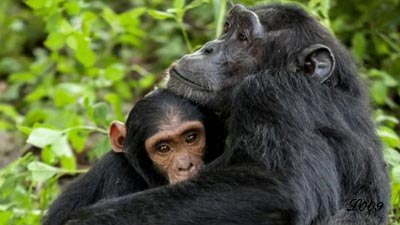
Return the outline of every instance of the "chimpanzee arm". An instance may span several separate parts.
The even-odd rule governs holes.
[[[78,209],[95,203],[102,199],[117,197],[130,193],[138,192],[145,189],[146,185],[144,181],[141,177],[130,165],[123,154],[119,154],[112,152],[108,153],[90,169],[87,173],[83,175],[76,181],[67,187],[67,188],[51,205],[43,221],[43,225],[60,225],[64,223],[72,212]]]
[[[67,225],[89,225],[112,224],[125,225],[146,224],[159,225],[180,224],[185,225],[192,224],[223,225],[244,224],[248,225],[269,224],[273,225],[286,224],[292,218],[293,214],[291,210],[292,206],[287,188],[281,187],[282,183],[277,180],[268,178],[264,173],[259,173],[264,170],[258,166],[244,165],[236,165],[216,171],[204,171],[194,178],[176,185],[157,188],[99,203],[82,210],[72,217]]]

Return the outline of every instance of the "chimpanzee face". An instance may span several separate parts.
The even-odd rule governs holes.
[[[224,111],[224,108],[230,105],[230,98],[232,90],[248,75],[261,71],[272,69],[288,70],[316,78],[322,82],[330,76],[333,70],[335,61],[331,50],[313,37],[315,31],[308,27],[317,27],[319,33],[321,28],[316,21],[306,15],[302,15],[300,11],[276,8],[272,5],[255,11],[249,10],[241,5],[236,5],[228,12],[224,28],[224,32],[218,39],[208,42],[199,50],[191,54],[183,56],[179,61],[172,65],[169,71],[170,77],[167,85],[169,89],[179,95],[216,110]],[[307,38],[306,32],[310,32],[311,39]]]
[[[109,134],[112,146],[114,152],[124,154],[129,162],[151,187],[162,185],[167,183],[172,184],[185,180],[197,174],[203,165],[210,162],[222,154],[225,140],[224,128],[222,124],[215,115],[215,114],[165,90],[158,89],[137,102],[131,111],[125,125],[121,122],[115,121],[111,124]]]
[[[145,148],[150,158],[153,162],[155,166],[168,180],[171,185],[187,179],[197,174],[203,165],[203,157],[205,152],[206,142],[205,128],[200,121],[188,121],[172,120],[159,126],[159,131],[145,141]]]

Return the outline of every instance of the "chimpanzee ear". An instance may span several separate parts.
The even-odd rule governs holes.
[[[335,67],[335,59],[333,54],[329,47],[321,44],[316,44],[308,47],[302,50],[298,57],[299,67],[303,69],[304,74],[309,76],[318,81],[322,83],[328,79],[332,74]]]
[[[113,151],[119,153],[124,152],[124,150],[123,146],[126,135],[126,127],[124,123],[117,121],[113,121],[110,127],[109,131],[109,135]]]

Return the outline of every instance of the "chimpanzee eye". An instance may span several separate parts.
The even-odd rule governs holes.
[[[237,37],[239,41],[247,41],[247,37],[245,32],[239,32]]]
[[[227,21],[225,21],[224,27],[224,31],[223,29],[224,33],[225,33],[229,31],[230,27],[230,23]]]
[[[190,144],[191,143],[195,142],[197,139],[197,134],[195,133],[190,133],[186,138],[186,143]]]
[[[158,144],[156,148],[157,152],[162,153],[166,153],[170,151],[170,147],[166,144]]]

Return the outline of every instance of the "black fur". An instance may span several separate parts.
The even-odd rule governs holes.
[[[43,225],[63,225],[72,211],[91,205],[103,199],[115,198],[116,197],[144,190],[150,188],[144,180],[142,176],[131,166],[123,154],[118,154],[113,152],[109,152],[104,156],[85,174],[80,177],[66,188],[63,192],[52,204],[43,220]]]
[[[326,225],[379,225],[387,223],[390,195],[388,178],[379,140],[376,136],[366,99],[354,63],[349,55],[329,32],[300,8],[288,5],[269,5],[252,8],[257,16],[242,6],[235,6],[229,14],[225,33],[217,40],[208,43],[198,52],[185,56],[172,67],[168,88],[178,94],[228,115],[228,132],[227,149],[214,166],[204,170],[196,178],[174,186],[160,187],[96,204],[77,213],[67,224],[95,225],[106,224],[132,225],[136,224],[171,225],[203,224],[228,225],[238,224],[249,225],[255,224]],[[329,78],[322,83],[313,76],[308,76],[309,65],[303,65],[298,56],[306,49],[316,44],[324,45],[333,56],[329,65],[335,65]],[[359,199],[368,203],[382,203],[383,207],[377,210],[352,210],[352,199]],[[249,28],[253,29],[246,33],[239,33]],[[242,37],[250,32],[248,40]]]
[[[57,198],[48,211],[43,221],[43,225],[61,225],[66,221],[71,213],[79,209],[93,204],[102,200],[109,199],[167,184],[167,180],[153,165],[144,148],[144,141],[151,136],[158,132],[158,127],[161,122],[170,120],[172,117],[177,116],[183,121],[199,121],[203,123],[206,131],[206,150],[204,161],[206,164],[221,155],[225,138],[224,126],[217,118],[214,114],[197,106],[182,98],[174,95],[164,90],[160,89],[153,92],[137,103],[131,111],[126,122],[127,130],[127,137],[124,144],[126,151],[124,154],[120,153],[110,152],[103,157],[85,174],[72,184]]]

